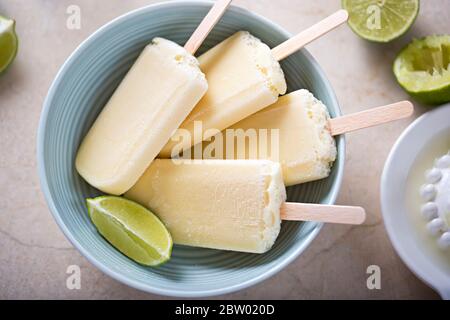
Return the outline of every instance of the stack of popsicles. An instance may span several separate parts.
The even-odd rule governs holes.
[[[346,21],[347,13],[342,10],[273,49],[246,31],[237,32],[196,59],[193,54],[231,1],[220,0],[216,4],[184,47],[165,39],[156,38],[146,47],[100,114],[81,144],[76,159],[76,169],[87,182],[106,193],[122,195],[149,208],[163,220],[177,244],[239,251],[261,253],[270,249],[278,236],[281,220],[309,220],[359,224],[364,221],[363,208],[286,203],[285,186],[320,179],[328,176],[336,151],[333,135],[356,129],[358,124],[345,128],[345,121],[332,122],[325,106],[306,90],[298,90],[279,99],[286,91],[286,82],[279,61],[318,37]],[[279,152],[253,158],[233,156],[229,159],[180,160],[172,159],[197,144],[208,146],[203,140],[210,140],[226,128],[237,129],[280,129]],[[359,127],[378,124],[372,119]],[[332,131],[344,123],[345,129]],[[181,139],[187,132],[190,139]],[[382,118],[378,123],[388,121]],[[244,146],[248,155],[250,150]]]

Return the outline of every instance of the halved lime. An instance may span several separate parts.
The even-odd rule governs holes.
[[[91,199],[87,199],[87,204],[90,218],[102,236],[121,252],[130,258],[141,264],[151,266],[157,266],[169,260],[171,255],[173,242],[170,234],[162,222],[151,212],[142,206],[134,202],[121,197],[111,196],[103,196]]]
[[[355,33],[365,39],[377,42],[388,42],[400,36],[406,32],[414,22],[419,10],[419,0],[342,0],[342,5],[349,13],[349,17],[348,24]]]
[[[15,21],[4,17],[0,16],[0,75],[10,65],[16,56],[18,47],[18,40],[17,36],[15,32]]]
[[[438,36],[431,36],[414,40],[399,53],[393,64],[393,70],[398,82],[409,94],[425,104],[441,104],[450,101],[450,35],[442,35]]]

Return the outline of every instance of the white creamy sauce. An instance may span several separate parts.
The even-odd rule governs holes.
[[[433,142],[424,148],[415,160],[410,170],[406,186],[405,200],[409,215],[409,219],[417,232],[417,236],[435,258],[437,263],[441,264],[445,269],[450,270],[450,154],[450,130],[437,135]]]
[[[449,223],[450,217],[450,152],[436,159],[433,167],[425,172],[425,182],[420,189],[420,195],[424,203],[421,208],[422,216],[428,221],[427,225],[427,229],[431,236],[436,237],[438,245],[443,249],[446,249],[450,247],[450,227]]]

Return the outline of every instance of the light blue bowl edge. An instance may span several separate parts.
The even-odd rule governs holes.
[[[58,85],[63,74],[83,47],[96,38],[103,30],[121,21],[145,10],[151,10],[157,7],[169,7],[176,6],[180,3],[187,4],[204,4],[213,5],[212,1],[198,0],[200,1],[173,1],[166,3],[158,3],[139,8],[129,12],[116,18],[102,26],[81,43],[62,65],[50,87],[49,91],[45,100],[39,123],[37,138],[37,152],[38,172],[42,190],[50,210],[54,218],[66,237],[89,261],[103,272],[116,280],[134,288],[151,293],[168,296],[188,298],[198,298],[226,294],[241,290],[249,287],[267,279],[276,274],[298,257],[311,243],[323,227],[323,223],[315,223],[314,230],[308,235],[300,246],[287,257],[277,266],[264,274],[236,285],[220,289],[199,291],[185,291],[169,290],[142,284],[136,281],[130,280],[119,273],[112,270],[99,262],[74,238],[61,219],[56,208],[54,199],[52,198],[45,172],[43,146],[44,148],[44,140],[45,124],[47,119],[51,101],[55,93],[55,89]],[[335,203],[342,183],[345,160],[345,137],[341,136],[338,142],[339,158],[340,159],[337,170],[336,180],[330,193],[329,204]],[[330,93],[337,106],[336,115],[341,115],[339,103],[326,75],[313,57],[305,48],[301,50],[307,57],[319,75],[323,78],[326,90]],[[269,24],[275,29],[290,38],[293,35],[276,24],[264,17],[257,14],[236,6],[231,6],[228,10],[236,10],[252,16],[257,20],[261,20]]]

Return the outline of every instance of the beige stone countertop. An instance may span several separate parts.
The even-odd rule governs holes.
[[[10,0],[0,2],[0,14],[15,18],[20,39],[19,54],[11,69],[0,80],[0,299],[30,298],[87,299],[162,299],[167,298],[138,291],[116,281],[101,272],[88,262],[66,239],[52,218],[40,189],[36,159],[36,136],[41,108],[48,89],[60,66],[80,42],[108,21],[131,10],[156,2],[148,0]],[[437,294],[413,275],[395,252],[389,240],[381,218],[379,192],[382,168],[390,149],[401,132],[418,116],[427,110],[417,103],[413,118],[347,135],[347,154],[344,180],[337,204],[365,206],[369,217],[363,226],[326,225],[307,250],[291,264],[272,278],[245,290],[216,298],[235,299],[330,299],[341,298],[372,299],[437,299]],[[438,33],[450,33],[450,4],[448,0],[422,0],[420,13],[412,29],[404,36],[391,44],[381,45],[367,42],[356,36],[347,26],[343,26],[307,47],[324,70],[334,88],[344,114],[408,98],[394,79],[391,69],[395,54],[412,38]],[[339,0],[235,0],[234,4],[261,14],[295,34],[338,9],[341,5]],[[66,289],[67,267],[75,264],[82,268],[81,290]],[[66,29],[67,9],[69,5],[78,5],[81,9],[82,24],[80,30]],[[365,284],[368,276],[366,272],[368,265],[378,265],[381,269],[381,290],[369,290]]]

